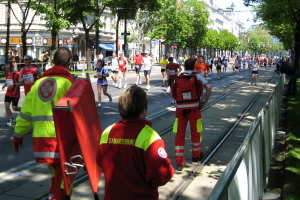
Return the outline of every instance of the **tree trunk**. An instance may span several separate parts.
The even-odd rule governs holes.
[[[95,42],[96,54],[100,54],[99,42],[100,36],[100,31],[98,26],[96,26],[95,37]]]
[[[57,47],[57,39],[58,33],[53,30],[51,30],[51,39],[52,37],[51,46],[51,51],[54,51]]]
[[[85,29],[85,34],[86,46],[85,50],[86,58],[87,70],[90,70],[90,63],[91,59],[90,52],[90,37],[89,33],[90,31],[89,29]]]
[[[26,33],[25,28],[23,28],[21,29],[22,35],[21,33],[22,47],[22,56],[27,55],[27,45],[26,41],[27,37],[27,31]]]
[[[299,20],[298,20],[296,24],[295,33],[295,44],[294,51],[295,55],[294,59],[292,72],[290,76],[290,79],[288,85],[288,95],[296,95],[297,89],[297,77],[299,76],[300,68],[300,20]],[[299,18],[300,19],[300,10],[298,13]]]

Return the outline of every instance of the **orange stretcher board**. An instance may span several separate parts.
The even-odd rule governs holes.
[[[98,115],[96,109],[96,105],[94,95],[90,81],[86,80],[78,79],[73,82],[73,84],[67,93],[59,101],[53,108],[53,113],[60,154],[60,162],[63,175],[65,188],[67,195],[71,195],[71,186],[78,174],[79,168],[85,166],[90,182],[93,193],[97,194],[100,175],[100,169],[97,163],[97,148],[100,135],[102,131]]]

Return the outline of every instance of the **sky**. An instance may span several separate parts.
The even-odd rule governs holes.
[[[214,4],[223,9],[225,9],[228,7],[230,7],[233,2],[235,6],[234,9],[236,18],[238,19],[246,25],[246,27],[250,27],[252,25],[256,24],[254,21],[255,17],[255,13],[251,12],[251,7],[247,7],[242,3],[245,1],[241,0],[214,0]]]

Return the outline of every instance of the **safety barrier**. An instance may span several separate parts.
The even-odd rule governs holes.
[[[279,124],[280,108],[284,84],[282,76],[278,84],[277,84],[273,93],[268,100],[266,104],[261,110],[252,125],[242,144],[227,167],[221,178],[219,179],[208,200],[257,200],[262,199],[264,189],[267,183],[267,178],[270,167],[272,156],[272,152],[274,145],[275,136],[277,125]]]

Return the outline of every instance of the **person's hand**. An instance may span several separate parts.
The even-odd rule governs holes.
[[[15,136],[13,136],[12,139],[14,150],[15,152],[19,152],[19,151],[22,146],[23,142],[23,138],[19,138]]]

